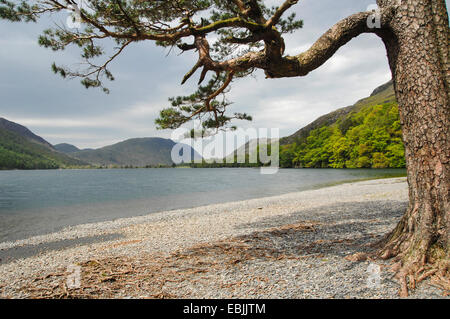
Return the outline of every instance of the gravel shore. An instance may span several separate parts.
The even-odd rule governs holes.
[[[398,284],[387,267],[388,263],[380,260],[359,262],[351,261],[344,258],[358,252],[369,252],[373,244],[394,227],[406,209],[408,196],[405,178],[366,181],[271,197],[152,214],[144,216],[70,227],[56,233],[0,244],[0,298],[316,298],[398,298]],[[443,292],[424,280],[409,298],[443,298]],[[66,279],[73,274],[66,272],[69,265],[76,265],[81,270],[80,287],[71,287]],[[369,271],[380,266],[379,276]],[[380,281],[367,281],[379,277]]]

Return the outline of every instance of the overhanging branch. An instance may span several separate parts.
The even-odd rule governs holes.
[[[324,34],[306,51],[295,56],[290,56],[284,57],[282,62],[276,65],[268,65],[266,72],[267,78],[275,78],[304,76],[321,66],[333,56],[337,50],[359,35],[365,33],[370,33],[381,34],[385,28],[388,28],[390,19],[392,18],[392,12],[391,8],[385,8],[379,12],[381,21],[381,28],[371,28],[367,21],[374,16],[375,12],[361,12],[350,16],[337,23]]]

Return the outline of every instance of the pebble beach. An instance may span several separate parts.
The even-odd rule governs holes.
[[[373,250],[373,245],[394,228],[407,207],[408,197],[406,178],[392,178],[349,183],[329,187],[277,196],[163,212],[105,222],[68,227],[59,232],[11,242],[0,243],[0,298],[277,298],[398,298],[399,285],[389,269],[389,261],[376,260],[352,261],[345,257],[358,253],[368,253]],[[409,298],[445,298],[446,293],[425,280],[410,294]],[[74,268],[79,270],[78,282],[74,285],[69,283]]]

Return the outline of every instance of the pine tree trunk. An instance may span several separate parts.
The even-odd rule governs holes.
[[[382,37],[387,49],[399,106],[405,149],[409,191],[409,208],[394,231],[386,237],[380,255],[384,258],[396,257],[401,261],[400,276],[402,283],[402,294],[406,296],[408,278],[410,287],[414,287],[416,280],[420,281],[429,275],[438,276],[442,287],[449,289],[450,205],[450,143],[449,56],[448,40],[449,36],[448,16],[444,0],[405,0],[397,8],[396,14],[390,23],[390,30],[383,32]],[[393,4],[398,0],[379,2]]]

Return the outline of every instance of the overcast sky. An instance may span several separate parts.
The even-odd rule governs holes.
[[[141,43],[128,48],[110,67],[117,79],[109,86],[111,93],[107,95],[96,89],[85,90],[78,80],[64,80],[52,73],[50,69],[52,62],[69,65],[80,61],[76,50],[63,53],[56,53],[38,46],[37,38],[48,22],[36,24],[16,24],[0,21],[0,116],[24,125],[53,144],[67,142],[82,148],[90,147],[95,148],[136,137],[170,137],[171,131],[156,131],[154,121],[161,108],[168,106],[167,97],[191,93],[197,80],[193,79],[185,86],[180,85],[181,78],[195,63],[196,57],[189,53],[180,56],[176,53],[168,55],[166,49],[156,47],[151,43]],[[265,80],[260,71],[256,79],[240,80],[234,84],[230,97],[234,102],[230,111],[247,112],[253,116],[252,127],[280,128],[281,136],[289,135],[318,117],[340,107],[351,105],[359,99],[367,96],[379,85],[388,81],[391,77],[384,47],[380,39],[373,35],[362,35],[339,50],[337,54],[322,67],[303,78]],[[286,36],[288,54],[297,54],[306,49],[324,32],[339,20],[355,12],[364,11],[376,1],[364,0],[303,0],[293,8],[304,21],[304,28],[291,35]],[[282,1],[267,1],[274,4]]]

